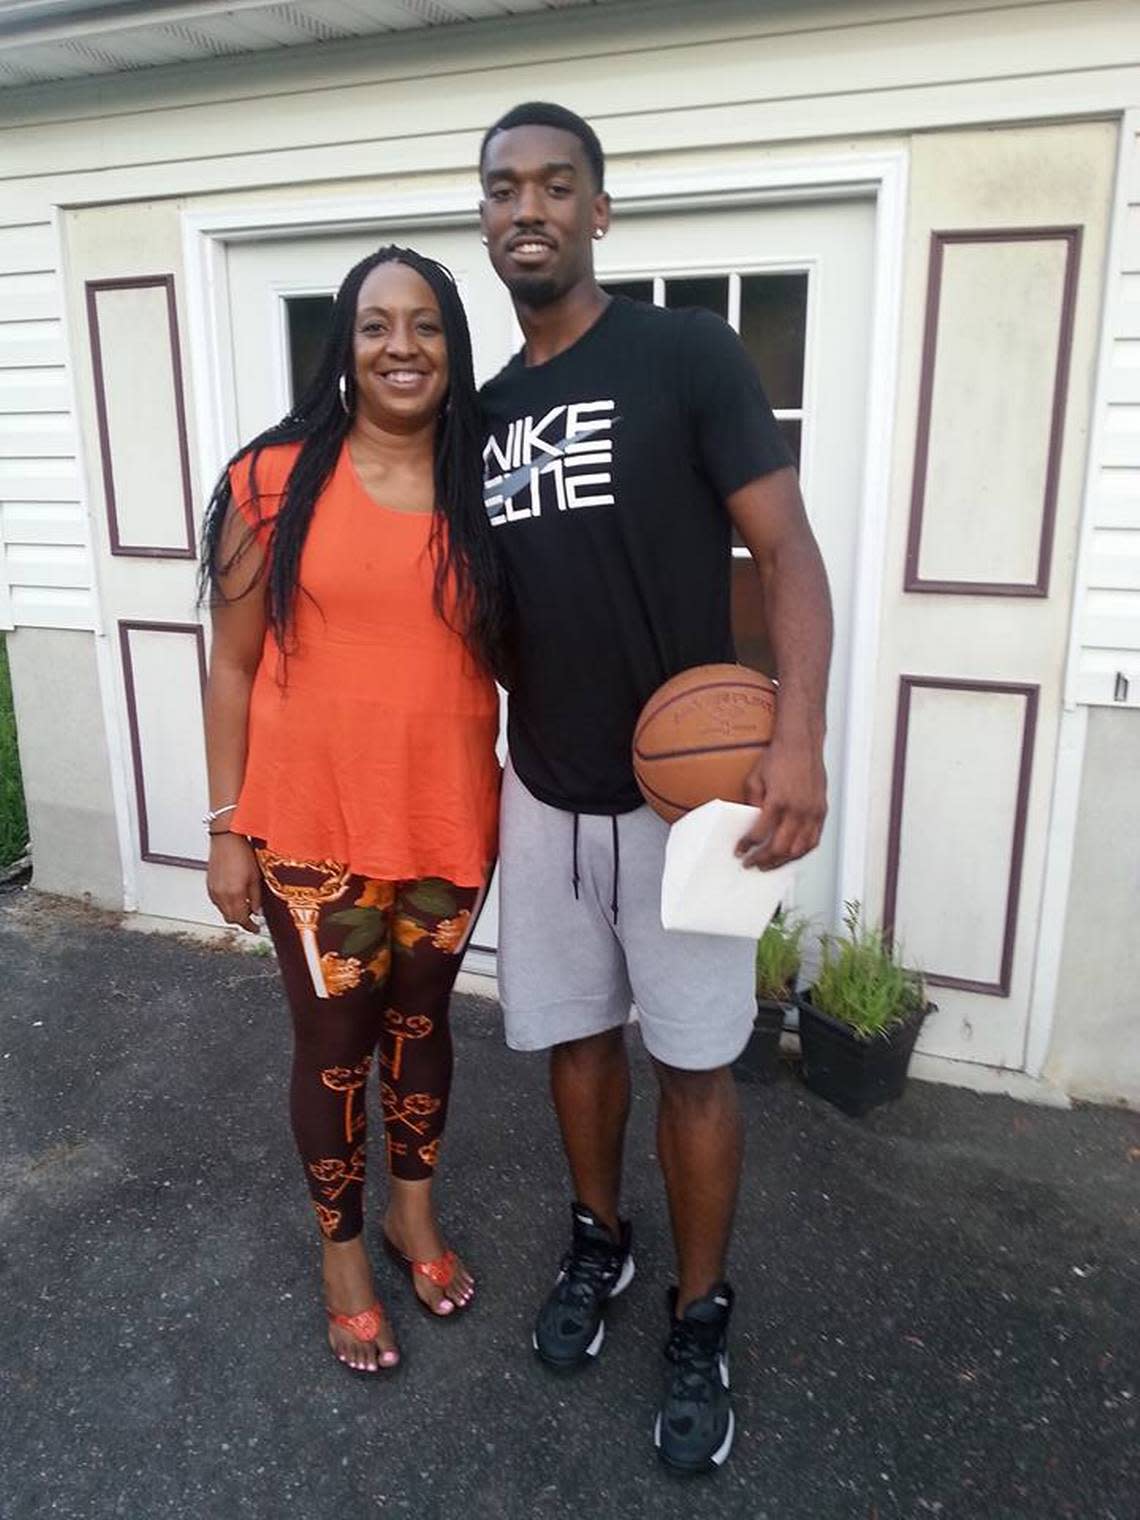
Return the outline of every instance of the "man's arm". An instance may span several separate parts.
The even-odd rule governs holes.
[[[832,643],[832,614],[825,568],[805,513],[794,469],[787,467],[757,479],[728,496],[726,504],[735,527],[749,550],[761,580],[768,633],[776,659],[779,687],[774,738],[747,778],[746,799],[761,809],[755,823],[737,846],[744,865],[770,869],[803,856],[818,844],[827,811],[827,779],[823,758],[828,670]]]

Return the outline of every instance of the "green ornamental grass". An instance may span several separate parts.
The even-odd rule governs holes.
[[[799,915],[788,916],[780,909],[769,923],[758,942],[756,956],[756,996],[771,1001],[781,1001],[790,997],[802,960],[802,941],[808,927],[808,921]]]
[[[826,935],[821,938],[822,961],[813,986],[811,1000],[815,1007],[848,1025],[860,1037],[869,1039],[888,1031],[926,1003],[922,974],[902,966],[896,947],[887,941],[881,930],[871,929],[862,923],[859,903],[847,903],[844,921],[846,933],[842,936]]]
[[[20,858],[25,852],[28,839],[27,822],[16,739],[15,722],[5,643],[0,636],[0,869]]]

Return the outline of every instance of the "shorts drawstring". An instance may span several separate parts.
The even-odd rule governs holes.
[[[612,856],[613,860],[611,911],[614,926],[618,923],[619,905],[620,848],[618,820],[616,815],[611,815]],[[572,837],[572,884],[575,900],[580,900],[580,868],[579,861],[580,815],[576,810],[573,814]]]
[[[615,927],[618,921],[618,894],[620,859],[619,833],[617,816],[612,814],[613,884],[611,908]]]

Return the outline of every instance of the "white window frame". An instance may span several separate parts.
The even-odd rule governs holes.
[[[813,413],[808,401],[815,399],[815,367],[814,362],[816,293],[818,272],[816,260],[808,257],[766,260],[744,260],[726,265],[724,260],[669,262],[655,261],[651,273],[643,265],[609,266],[598,276],[603,286],[634,281],[653,284],[653,305],[664,308],[667,281],[688,278],[723,278],[728,279],[727,322],[740,335],[741,281],[746,276],[806,274],[808,282],[805,316],[804,367],[800,406],[796,408],[772,408],[776,421],[797,420],[802,424],[798,473],[804,496],[810,501],[811,482],[810,429],[805,419]],[[731,553],[734,559],[749,559],[749,552],[744,546],[733,546]]]

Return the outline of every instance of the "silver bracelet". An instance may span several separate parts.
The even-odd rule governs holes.
[[[235,802],[207,812],[201,821],[207,828],[219,818],[232,811],[236,810],[239,803]]]

